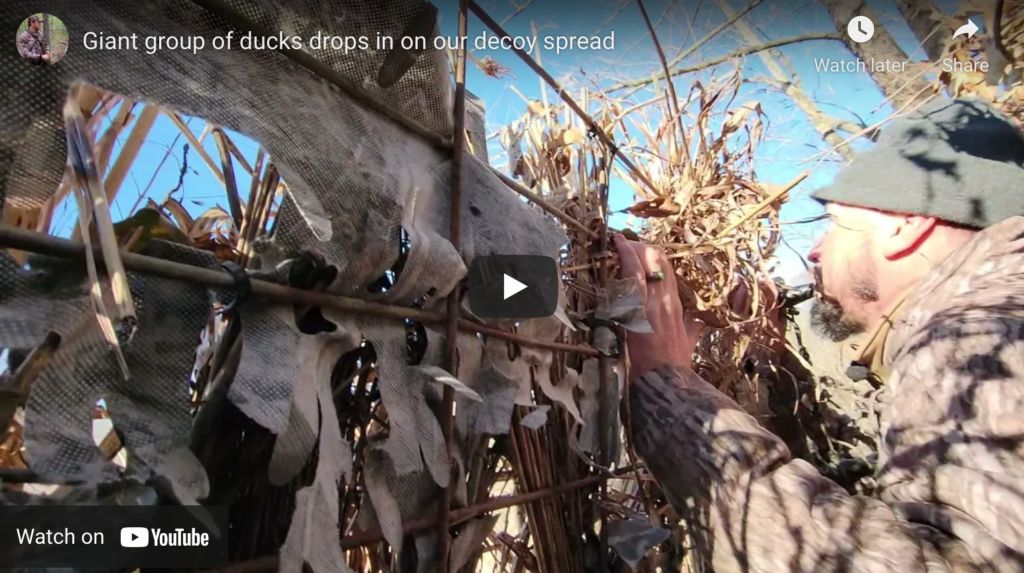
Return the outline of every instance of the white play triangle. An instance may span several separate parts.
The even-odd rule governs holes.
[[[513,278],[506,274],[503,274],[503,301],[527,288],[527,285]]]

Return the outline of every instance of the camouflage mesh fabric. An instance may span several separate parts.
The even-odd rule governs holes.
[[[80,45],[85,31],[146,36],[205,36],[207,48],[199,52],[74,50],[57,65],[34,70],[30,78],[16,51],[0,51],[0,81],[11,104],[0,107],[0,201],[21,208],[38,207],[58,189],[67,157],[60,109],[71,82],[84,81],[114,93],[204,119],[260,141],[288,186],[272,240],[277,253],[316,249],[339,271],[331,292],[397,304],[411,304],[426,297],[436,306],[463,277],[473,257],[493,253],[555,256],[568,238],[553,220],[506,188],[487,166],[483,103],[473,99],[468,107],[472,154],[465,155],[461,253],[449,240],[451,157],[387,120],[282,54],[264,50],[211,50],[211,39],[233,28],[192,1],[181,0],[57,2],[51,6],[68,24],[71,44]],[[295,362],[276,361],[273,369],[257,354],[270,348],[279,356],[300,347],[303,335],[273,325],[273,312],[266,309],[246,316],[243,362],[229,398],[253,419],[281,436],[271,469],[274,482],[289,479],[289,465],[300,465],[313,449],[314,386],[294,389]],[[439,382],[405,364],[405,327],[401,322],[351,323],[378,346],[382,395],[395,431],[383,450],[399,470],[385,483],[413,517],[419,496],[401,494],[400,479],[422,480],[423,491],[436,491],[437,483],[448,479],[438,424],[425,402],[427,389],[435,392]],[[420,55],[372,50],[346,53],[331,49],[307,51],[384,102],[444,138],[452,137],[452,88],[445,54],[431,49]],[[423,0],[345,0],[327,3],[314,1],[225,0],[240,16],[273,32],[307,39],[319,32],[337,36],[400,36],[407,30],[432,37],[437,34],[436,15]],[[197,314],[174,324],[192,339],[192,349],[174,347],[175,355],[148,346],[142,359],[154,360],[161,351],[189,368],[152,374],[174,388],[175,403],[166,402],[171,422],[163,428],[187,442],[189,430],[180,414],[202,322]],[[83,453],[33,438],[38,458],[75,466],[96,461]],[[404,228],[412,243],[398,283],[381,294],[366,287],[390,269],[400,257],[400,233]],[[314,523],[329,524],[338,500],[310,489],[303,496]],[[464,382],[486,396],[506,395],[509,382],[496,377],[478,380],[467,368]],[[439,366],[443,336],[434,332],[425,365]],[[11,13],[31,13],[36,7],[26,0],[15,0],[4,7]],[[481,341],[468,335],[463,356],[481,355]],[[32,394],[36,409],[58,397],[43,390]],[[133,419],[123,402],[115,400],[115,421]],[[202,496],[202,483],[177,479],[191,495]],[[500,420],[487,417],[480,429],[500,430]],[[502,421],[511,407],[506,396],[498,409]],[[73,427],[85,437],[84,412]],[[198,302],[200,292],[173,286]],[[310,487],[325,488],[334,473]],[[491,378],[501,387],[488,390]],[[104,386],[92,380],[90,391]]]
[[[10,348],[31,348],[51,329],[63,336],[60,347],[38,376],[27,403],[24,436],[28,461],[35,471],[93,482],[117,475],[114,465],[102,459],[92,437],[91,412],[103,398],[129,452],[129,469],[142,478],[152,476],[167,480],[171,493],[185,504],[207,495],[208,485],[205,472],[188,447],[191,426],[189,380],[201,329],[206,325],[211,309],[210,293],[204,287],[129,273],[129,282],[136,307],[139,328],[133,339],[121,348],[133,378],[124,380],[111,348],[100,333],[80,265],[37,258],[30,259],[31,270],[23,269],[4,253],[0,273],[4,295],[0,327],[0,345]],[[150,241],[142,253],[196,266],[211,266],[213,259],[209,253],[161,241]]]

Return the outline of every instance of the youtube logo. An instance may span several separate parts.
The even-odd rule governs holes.
[[[141,548],[149,546],[149,531],[143,527],[123,527],[120,532],[121,547],[132,548]]]
[[[558,297],[558,270],[556,261],[550,257],[526,255],[490,255],[473,258],[468,275],[468,294],[470,309],[477,316],[483,318],[514,319],[540,318],[550,316],[556,311]]]

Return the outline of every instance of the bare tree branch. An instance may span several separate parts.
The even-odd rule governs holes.
[[[670,68],[674,67],[691,55],[703,45],[712,39],[739,19],[761,4],[765,0],[754,0],[742,10],[731,17],[710,32],[695,43],[689,47],[677,54],[669,64]]]
[[[663,72],[666,77],[667,90],[669,95],[669,110],[673,116],[672,121],[678,126],[681,137],[682,148],[691,179],[695,178],[685,127],[682,125],[677,94],[675,90],[673,81],[669,78],[670,72],[664,53],[655,31],[655,28],[650,19],[642,0],[636,0],[638,6],[641,12],[648,29],[663,68]]]
[[[534,0],[527,0],[522,4],[517,4],[513,1],[509,0],[509,3],[517,9],[506,17],[500,22],[500,26],[504,27],[507,23],[527,9],[532,4]],[[455,56],[452,50],[446,47],[446,51],[449,62],[450,72],[454,77],[455,71]],[[467,54],[472,61],[479,67],[483,69],[480,61],[473,54],[477,51],[475,48],[467,50]]]
[[[820,112],[819,120],[823,126],[829,126],[834,129],[843,131],[850,134],[862,133],[868,127],[865,123],[861,122],[842,119],[824,112]],[[762,78],[761,81],[784,93],[788,93],[793,83],[785,81],[779,81],[769,78]],[[808,97],[808,100],[817,106],[821,103],[816,101]]]
[[[892,101],[896,107],[902,107],[913,101],[918,102],[931,97],[928,88],[933,84],[923,77],[908,79],[909,73],[898,68],[881,69],[869,65],[867,71],[884,95]],[[909,58],[885,27],[880,24],[876,26],[870,42],[857,43],[844,35],[843,40],[848,49],[863,62],[906,62]],[[865,0],[818,0],[822,5],[826,7],[838,32],[842,33],[853,18],[857,16],[864,16],[878,23],[879,18]]]
[[[1015,59],[1008,49],[1004,41],[1002,34],[1002,19],[1004,8],[1004,0],[997,0],[994,8],[993,29],[993,40],[998,50],[1008,62],[1015,63]]]
[[[596,36],[616,18],[630,3],[630,0],[625,0],[621,2],[619,8],[591,35]]]
[[[733,17],[728,19],[692,45],[686,48],[676,55],[668,65],[669,68],[673,68],[692,54],[703,45],[715,37],[741,17],[762,3],[765,0],[753,0],[742,11]],[[645,80],[643,84],[636,85],[645,85],[654,81],[664,80],[666,77],[663,72],[655,73],[653,78]],[[605,90],[606,93],[631,87],[629,81],[616,85],[609,89]]]
[[[618,64],[621,60],[625,58],[628,53],[642,43],[650,34],[649,30],[623,51],[615,61],[614,64]],[[668,4],[656,23],[653,24],[653,28],[657,29],[666,18],[670,11],[674,8],[675,0],[671,0]],[[615,14],[617,15],[621,10],[621,9]],[[624,6],[629,4],[627,2]]]
[[[854,154],[853,150],[843,144],[844,140],[838,133],[834,124],[807,95],[803,90],[799,77],[795,75],[791,76],[786,73],[772,55],[767,51],[756,52],[775,81],[779,83],[781,88],[807,116],[812,125],[832,148],[847,161],[851,161]],[[735,21],[735,27],[748,42],[755,43],[760,39],[750,24],[738,17]],[[717,0],[720,7],[727,17],[731,18],[735,13],[727,0]]]
[[[677,76],[702,70],[738,58],[790,44],[806,41],[821,40],[842,40],[842,36],[837,33],[815,33],[777,40],[742,48],[721,56],[707,60],[695,65],[671,70],[671,76]],[[665,73],[655,73],[653,77],[627,81],[616,84],[605,91],[610,92],[632,87],[644,86],[653,82],[665,78]]]
[[[941,12],[931,0],[894,0],[909,27],[919,41],[926,56],[930,61],[935,61],[941,58],[943,50],[944,34],[936,33],[941,27],[937,20],[933,18],[933,14]]]
[[[514,2],[510,0],[511,4],[516,7],[516,11],[509,15],[500,22],[500,25],[503,27],[512,19],[520,14],[533,3],[533,0],[528,0],[520,6]]]

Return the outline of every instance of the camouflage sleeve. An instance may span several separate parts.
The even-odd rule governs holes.
[[[878,477],[880,498],[907,520],[930,524],[960,538],[984,571],[1024,571],[1024,426],[1024,319],[1018,291],[998,291],[999,285],[981,289],[975,280],[964,295],[965,305],[930,314],[923,312],[911,317],[911,332],[896,359],[888,384],[890,395],[883,422],[887,456]]]
[[[23,32],[18,38],[18,48],[23,58],[33,61],[38,61],[41,56],[32,53],[32,39],[30,35]]]
[[[792,461],[784,443],[759,425],[753,417],[690,370],[663,366],[639,378],[629,389],[634,446],[680,516],[693,516],[693,508],[699,508],[701,526],[711,533],[710,558],[717,573],[800,572],[922,572],[936,564],[941,571],[946,564],[927,537],[931,532],[901,521],[886,504],[870,498],[850,495],[802,460]]]

